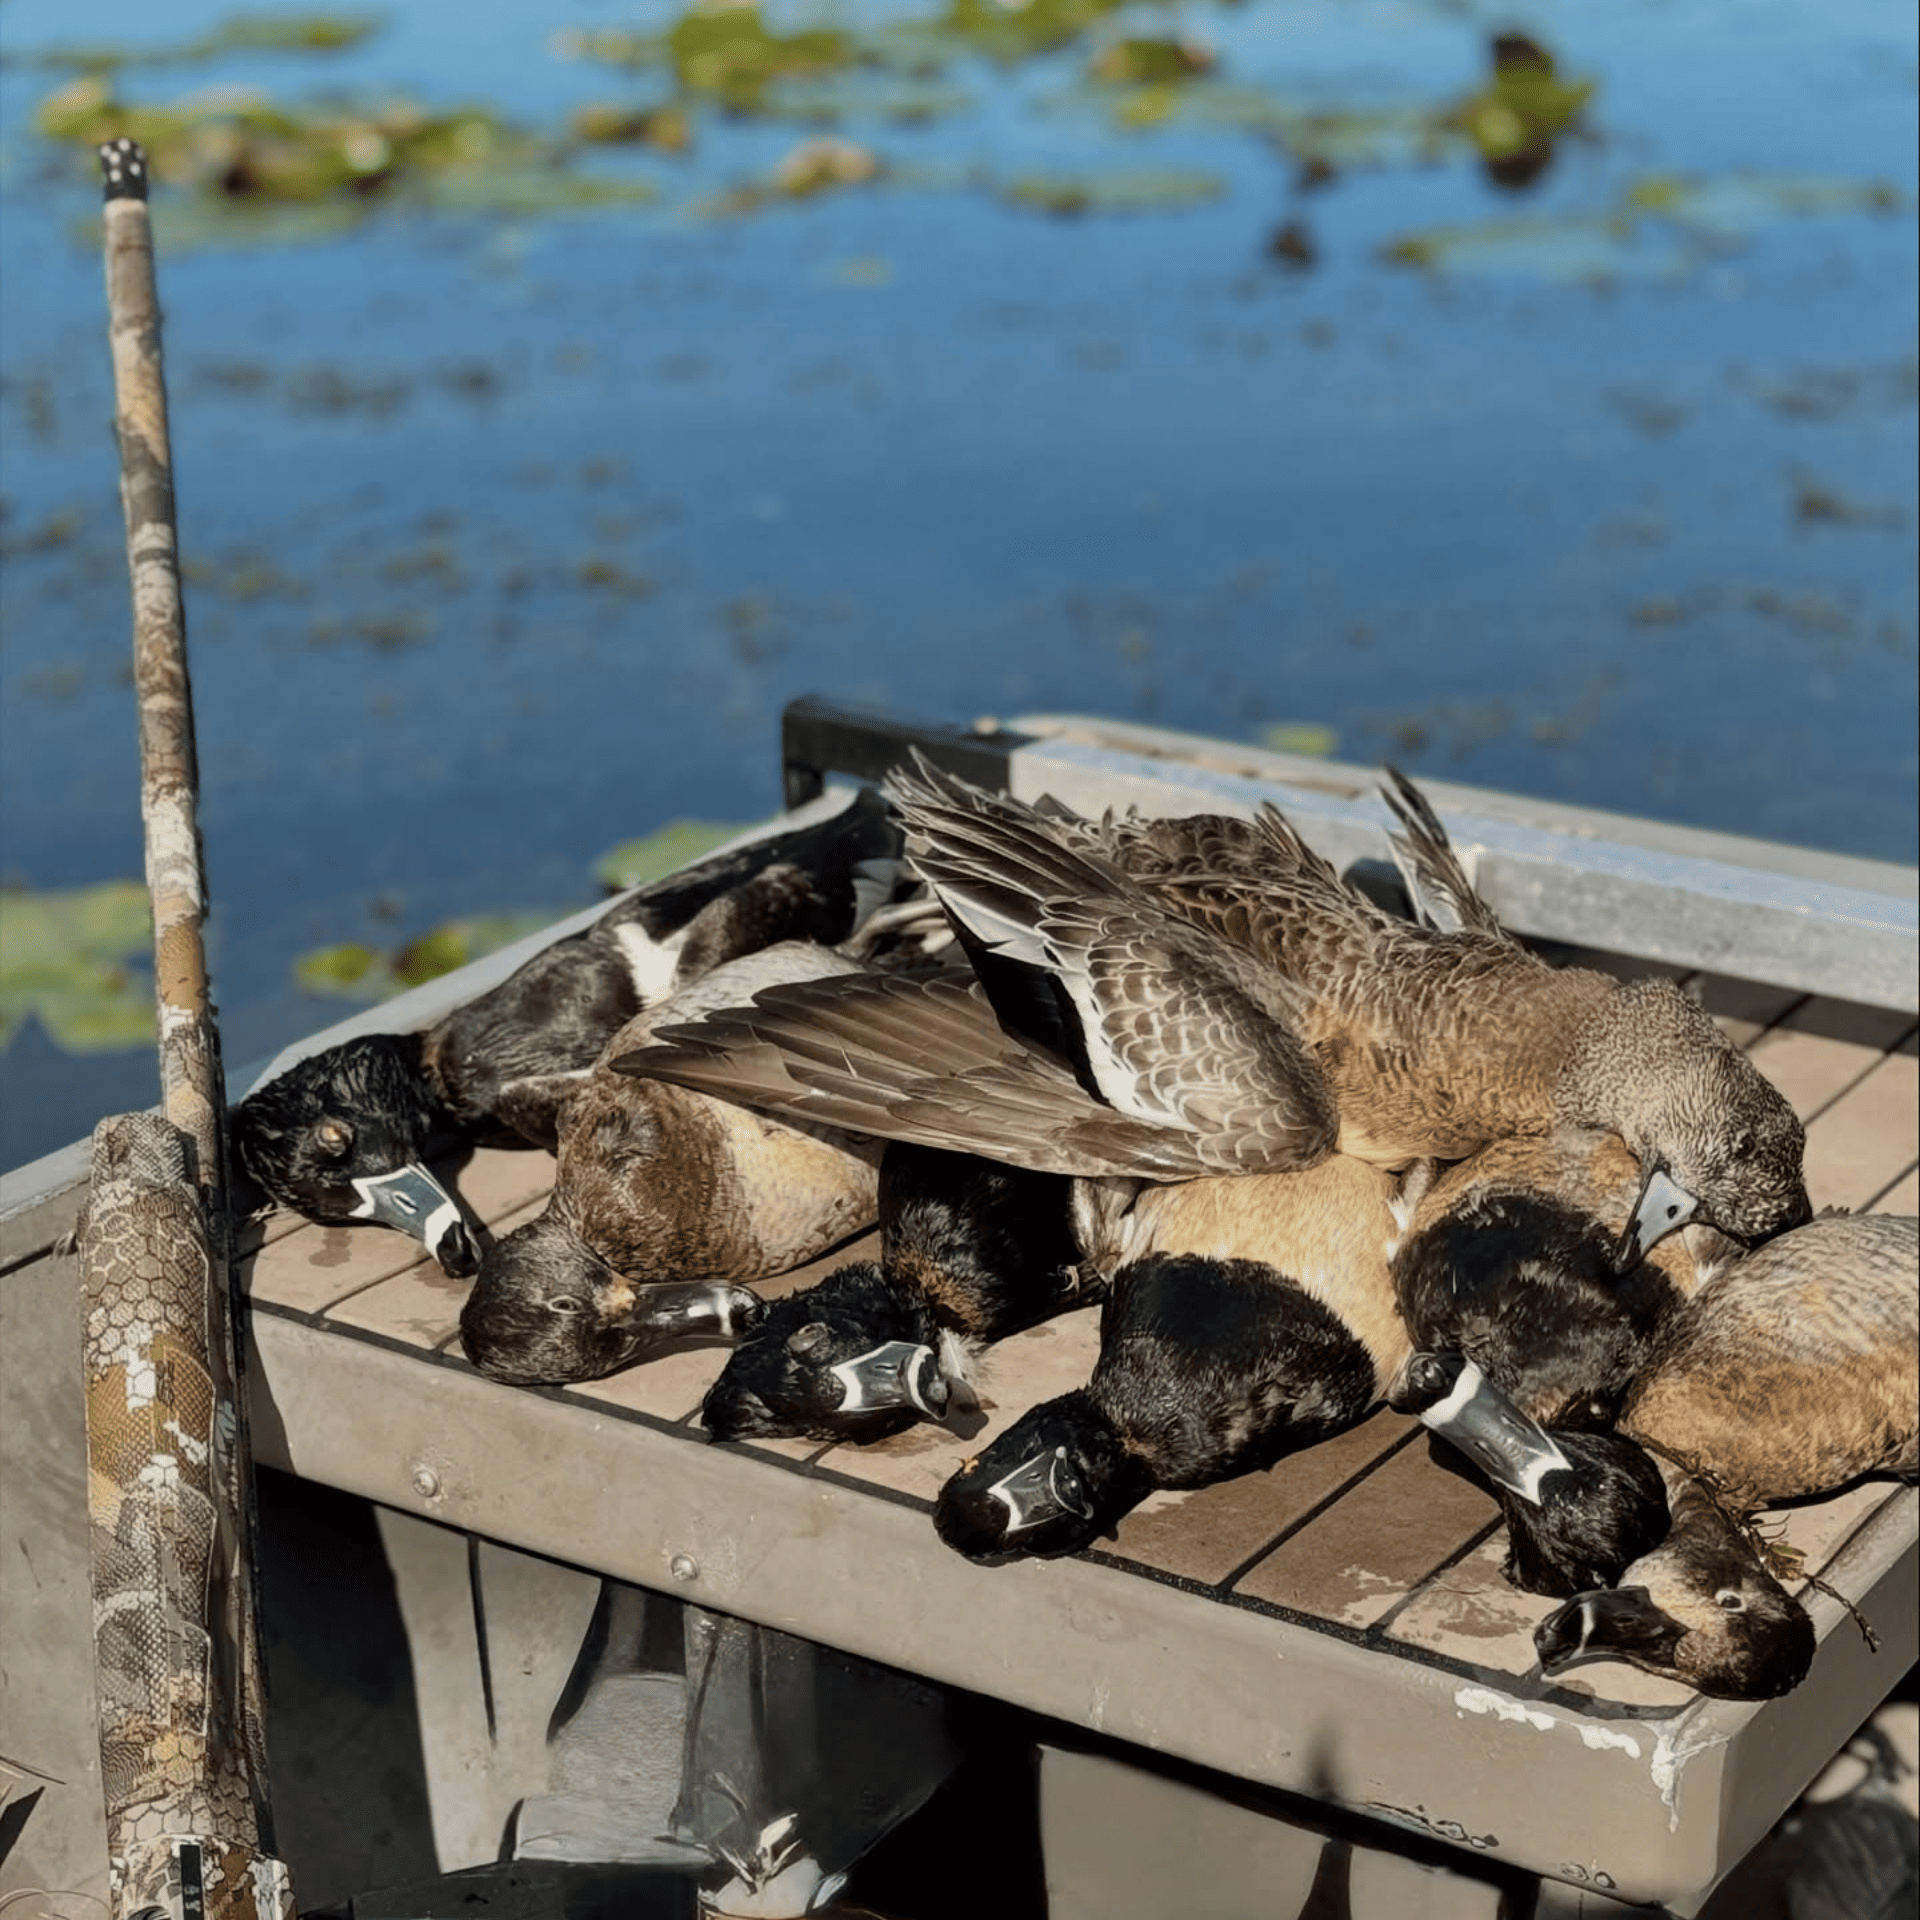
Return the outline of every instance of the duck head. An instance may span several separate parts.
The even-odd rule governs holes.
[[[1621,1581],[1628,1567],[1656,1548],[1669,1532],[1671,1521],[1664,1479],[1654,1461],[1635,1442],[1616,1434],[1555,1430],[1553,1437],[1567,1463],[1565,1470],[1547,1473],[1540,1483],[1538,1501],[1525,1501],[1503,1491],[1500,1497],[1511,1543],[1504,1570],[1509,1581],[1520,1590],[1562,1598]]]
[[[1622,1269],[1643,1258],[1666,1234],[1695,1220],[1751,1245],[1809,1221],[1813,1214],[1804,1181],[1805,1132],[1785,1097],[1680,988],[1666,979],[1648,979],[1621,985],[1579,1035],[1562,1070],[1559,1093],[1563,1116],[1577,1124],[1616,1130],[1637,1156],[1642,1176],[1639,1197],[1615,1255]]]
[[[475,1367],[488,1377],[510,1384],[555,1384],[602,1377],[645,1359],[674,1341],[700,1337],[738,1338],[762,1312],[762,1301],[747,1289],[719,1281],[641,1283],[622,1276],[588,1246],[564,1219],[548,1212],[516,1229],[489,1247],[459,1320],[462,1349]]]
[[[369,1220],[397,1228],[424,1243],[451,1277],[467,1277],[478,1269],[483,1232],[424,1165],[428,1155],[457,1141],[461,1128],[424,1077],[420,1035],[362,1035],[302,1060],[238,1104],[229,1123],[234,1154],[245,1173],[276,1202],[320,1223]]]
[[[971,1394],[964,1384],[957,1343],[937,1329],[921,1295],[897,1285],[874,1262],[855,1262],[838,1269],[815,1286],[771,1303],[732,1355],[704,1401],[702,1418],[711,1439],[726,1441],[794,1436],[865,1443],[902,1431],[921,1419],[939,1421]]]
[[[935,1506],[934,1524],[943,1542],[972,1560],[994,1560],[1012,1554],[1055,1557],[1079,1551],[1110,1530],[1154,1488],[1146,1463],[1127,1450],[1121,1437],[1087,1392],[1081,1389],[1032,1410],[946,1481]]]
[[[1553,1677],[1586,1660],[1618,1659],[1716,1698],[1751,1701],[1783,1696],[1807,1676],[1815,1649],[1815,1634],[1805,1609],[1768,1573],[1747,1537],[1695,1483],[1687,1481],[1674,1493],[1674,1523],[1666,1541],[1625,1568],[1619,1587],[1579,1593],[1537,1625],[1533,1639],[1545,1673]]]

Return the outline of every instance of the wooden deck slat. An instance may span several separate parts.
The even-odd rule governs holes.
[[[1749,1054],[1804,1119],[1814,1116],[1876,1065],[1881,1056],[1903,1039],[1912,1026],[1910,1015],[1828,1001],[1812,1001],[1803,1004],[1753,1042]]]
[[[1127,1517],[1109,1551],[1117,1558],[1207,1585],[1218,1585],[1344,1486],[1373,1468],[1418,1425],[1383,1409],[1361,1425],[1321,1445],[1292,1455],[1267,1470],[1185,1494],[1156,1496]]]
[[[552,1189],[556,1164],[552,1153],[530,1146],[523,1148],[477,1148],[464,1163],[435,1164],[434,1172],[465,1201],[477,1217],[490,1224],[527,1208],[532,1202],[544,1200]]]
[[[1501,1571],[1509,1542],[1503,1529],[1430,1580],[1387,1628],[1388,1640],[1466,1661],[1517,1678],[1539,1673],[1532,1635],[1535,1627],[1559,1602],[1514,1589]],[[1695,1697],[1690,1689],[1615,1661],[1592,1663],[1570,1670],[1553,1683],[1562,1690],[1598,1701],[1656,1711],[1676,1711]]]
[[[1393,1455],[1345,1496],[1234,1581],[1233,1591],[1353,1628],[1376,1623],[1468,1545],[1499,1513],[1485,1490],[1435,1465],[1418,1441]]]
[[[1920,1096],[1920,1060],[1909,1052],[1895,1051],[1883,1057],[1808,1125],[1805,1170],[1814,1206],[1863,1207],[1888,1186],[1913,1159],[1913,1119]]]
[[[302,1221],[295,1232],[270,1237],[250,1262],[242,1265],[242,1286],[251,1297],[294,1312],[325,1316],[351,1296],[381,1283],[427,1257],[420,1244],[399,1231],[371,1223],[329,1227]]]
[[[1747,1049],[1760,1034],[1784,1018],[1797,1003],[1807,997],[1791,989],[1719,975],[1694,975],[1694,980],[1704,1008],[1736,1045]]]
[[[471,1288],[470,1281],[448,1276],[435,1260],[424,1254],[402,1271],[329,1306],[325,1318],[328,1325],[363,1330],[428,1353],[446,1345],[457,1331],[460,1312]]]
[[[1910,1167],[1905,1174],[1874,1202],[1873,1210],[1877,1212],[1907,1215],[1920,1214],[1920,1167]]]

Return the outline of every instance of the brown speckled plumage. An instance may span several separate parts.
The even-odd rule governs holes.
[[[1753,1251],[1711,1279],[1663,1329],[1651,1361],[1628,1396],[1619,1428],[1707,1478],[1734,1512],[1832,1491],[1860,1474],[1920,1472],[1920,1222],[1909,1216],[1826,1216]]]
[[[1806,1218],[1799,1125],[1785,1101],[1676,986],[1546,965],[1480,914],[1451,932],[1401,921],[1346,884],[1270,806],[1249,822],[1220,816],[1089,821],[986,793],[924,766],[889,783],[907,829],[909,858],[941,898],[975,966],[980,990],[915,983],[920,1005],[867,981],[769,998],[698,1028],[663,1031],[664,1049],[631,1060],[631,1068],[779,1109],[1059,1171],[1183,1178],[1198,1173],[1298,1170],[1333,1148],[1393,1168],[1425,1156],[1459,1159],[1494,1140],[1571,1123],[1619,1132],[1645,1167],[1660,1162],[1702,1199],[1702,1216],[1751,1239]]]
[[[690,1091],[614,1072],[604,1059],[561,1110],[556,1184],[545,1210],[489,1248],[462,1317],[462,1345],[482,1371],[517,1382],[591,1378],[640,1359],[662,1343],[690,1332],[738,1333],[758,1304],[738,1289],[811,1259],[874,1221],[881,1143],[801,1121],[790,1123]],[[806,977],[850,966],[820,948],[794,942],[733,963],[621,1029],[608,1044],[608,1056],[645,1042],[655,1019],[694,1011],[771,979]]]

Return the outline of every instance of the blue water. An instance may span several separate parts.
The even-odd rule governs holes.
[[[1330,728],[1340,757],[1893,860],[1915,860],[1915,23],[1910,8],[1707,0],[1486,6],[1254,1],[1129,9],[1045,59],[950,68],[967,110],[914,127],[853,111],[836,125],[886,163],[881,182],[731,218],[707,210],[719,189],[764,177],[810,128],[700,112],[694,153],[593,152],[582,172],[657,184],[654,205],[533,218],[382,211],[334,238],[265,244],[156,205],[220,1000],[229,1060],[251,1060],[347,1010],[294,985],[293,957],[334,940],[392,943],[456,913],[583,905],[595,854],[678,815],[744,821],[777,805],[776,717],[796,693],[842,695],[940,719],[1076,708],[1251,740],[1278,723]],[[9,0],[0,83],[1,880],[47,890],[140,874],[140,825],[94,182],[86,160],[34,134],[34,104],[68,77],[21,58],[77,37],[71,7]],[[1125,135],[1081,78],[1089,50],[1126,31],[1198,33],[1217,49],[1222,80],[1295,106],[1433,110],[1484,83],[1489,33],[1517,22],[1596,88],[1585,126],[1530,191],[1500,191],[1459,147],[1426,159],[1391,129],[1316,192],[1270,136],[1191,120]],[[664,81],[556,54],[553,29],[664,24],[667,7],[406,0],[353,52],[127,69],[122,88],[143,101],[245,83],[296,101],[324,87],[472,101],[550,133],[583,101],[657,98]],[[100,1112],[154,1098],[147,1052],[67,1056],[30,1020],[1,1058],[0,1166],[77,1138]],[[1143,167],[1208,177],[1204,203],[1066,217],[1012,205],[998,189],[1029,171],[1100,179]],[[89,7],[89,41],[179,45],[227,8]],[[1686,182],[1686,217],[1606,227],[1632,184]],[[1382,258],[1395,240],[1477,229],[1429,272]],[[902,1],[770,18],[923,18],[930,6]],[[1311,233],[1310,267],[1268,255],[1283,220]]]

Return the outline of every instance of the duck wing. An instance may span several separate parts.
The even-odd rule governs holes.
[[[1202,1173],[1274,1170],[1308,1164],[1329,1149],[1334,1131],[1330,1113],[1300,1125],[1289,1049],[1249,1047],[1242,1020],[1215,1027],[1212,1046],[1198,1003],[1189,1008],[1189,1041],[1132,1084],[1127,1108],[1112,1106],[1085,1087],[1069,1061],[1003,1029],[981,983],[950,973],[929,977],[866,975],[767,989],[746,1006],[656,1030],[653,1045],[613,1057],[612,1066],[785,1115],[1059,1173],[1185,1179]]]
[[[1439,931],[1476,930],[1517,946],[1519,942],[1476,891],[1454,851],[1445,828],[1423,792],[1398,769],[1388,765],[1380,793],[1400,824],[1400,832],[1389,834],[1390,848],[1417,913],[1428,925]]]
[[[1067,1056],[1088,1092],[1138,1119],[1214,1130],[1245,1090],[1267,1110],[1260,1134],[1293,1130],[1305,1165],[1330,1146],[1335,1118],[1330,1093],[1297,1028],[1310,1003],[1288,976],[1265,963],[1265,928],[1238,910],[1226,875],[1208,861],[1188,823],[1152,823],[1178,830],[1149,837],[1146,823],[1080,823],[1057,807],[1045,813],[941,774],[922,762],[917,776],[892,775],[891,790],[907,827],[909,856],[947,911],[1003,1026]],[[1129,871],[1129,849],[1150,846],[1163,871],[1181,870],[1205,894],[1191,902],[1166,897],[1163,880],[1142,881]],[[1207,822],[1243,832],[1245,823]]]

